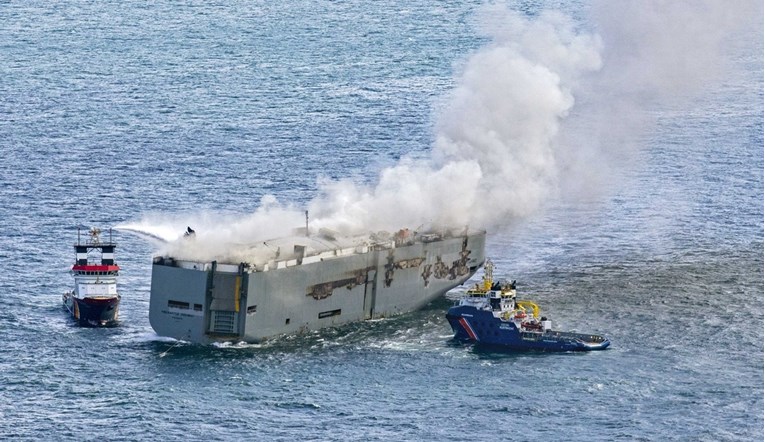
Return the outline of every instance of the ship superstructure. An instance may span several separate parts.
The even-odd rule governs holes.
[[[112,233],[110,228],[108,242],[103,242],[100,236],[101,230],[97,228],[90,229],[87,238],[82,242],[78,227],[78,241],[74,246],[76,255],[74,264],[71,269],[75,282],[75,289],[63,295],[63,305],[81,325],[90,326],[106,326],[115,325],[118,320],[120,297],[117,291],[117,280],[120,269],[114,259],[114,251],[117,245],[112,240]]]
[[[247,262],[208,261],[204,262],[159,256],[153,260],[149,319],[152,326],[159,335],[195,342],[238,341],[256,342],[279,335],[304,332],[367,319],[386,317],[416,310],[471,277],[484,261],[485,231],[471,231],[466,228],[458,231],[438,231],[414,232],[404,229],[392,235],[383,232],[360,237],[346,237],[324,230],[312,235],[299,235],[277,239],[250,246],[248,253],[254,258]],[[194,234],[185,236],[184,241],[194,241]]]

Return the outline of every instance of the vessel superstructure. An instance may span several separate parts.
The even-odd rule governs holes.
[[[63,305],[80,325],[89,326],[107,326],[116,325],[118,320],[120,297],[117,290],[117,280],[120,268],[114,260],[114,253],[116,246],[112,239],[111,228],[109,232],[109,239],[106,243],[100,239],[101,230],[97,228],[90,228],[87,239],[81,240],[80,228],[78,228],[78,242],[74,245],[75,251],[75,262],[71,269],[75,282],[75,289],[63,294]]]
[[[223,341],[256,342],[279,335],[297,333],[364,320],[391,316],[416,310],[470,278],[484,262],[485,231],[465,229],[415,232],[403,229],[393,235],[383,232],[363,236],[347,237],[326,230],[310,235],[305,234],[276,239],[250,246],[247,254],[255,258],[246,262],[234,262],[230,260],[196,261],[158,255],[153,259],[149,318],[151,325],[159,335],[200,343]],[[193,233],[182,240],[195,241]]]

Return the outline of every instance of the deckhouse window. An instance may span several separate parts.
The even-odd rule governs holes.
[[[170,308],[183,309],[189,309],[191,305],[187,302],[183,302],[171,300],[168,300],[168,307]]]

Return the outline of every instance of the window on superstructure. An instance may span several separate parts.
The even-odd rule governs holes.
[[[168,300],[168,307],[172,308],[183,309],[188,309],[190,308],[190,304],[186,302],[175,301],[173,300]]]

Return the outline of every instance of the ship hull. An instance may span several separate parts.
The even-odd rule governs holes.
[[[543,331],[529,330],[520,330],[512,321],[503,321],[493,315],[491,311],[478,309],[468,306],[453,306],[448,312],[446,317],[455,333],[455,340],[516,351],[531,350],[557,352],[602,350],[610,346],[610,341],[601,336],[548,330]]]
[[[324,260],[304,261],[298,265],[287,263],[267,271],[247,271],[243,265],[175,261],[171,258],[156,259],[152,268],[152,276],[149,320],[158,335],[199,343],[226,341],[257,342],[280,335],[300,333],[365,320],[397,315],[419,309],[471,277],[484,261],[485,231],[460,236],[387,248],[372,248],[365,252]]]
[[[120,296],[106,296],[77,298],[71,293],[66,293],[63,298],[63,305],[69,312],[79,325],[89,327],[108,327],[117,325],[118,321],[119,311]]]

